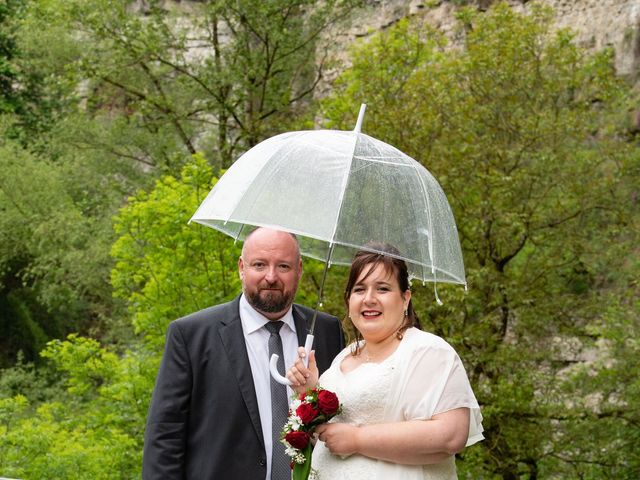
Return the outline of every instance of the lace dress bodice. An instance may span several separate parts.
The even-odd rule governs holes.
[[[380,364],[366,363],[346,374],[342,373],[339,366],[329,369],[321,378],[320,383],[323,387],[335,392],[343,406],[343,412],[332,421],[360,425],[374,423],[379,423],[383,420],[386,395],[392,385],[392,375],[396,367],[392,356]],[[339,479],[370,479],[375,478],[376,466],[377,462],[357,454],[344,459],[331,454],[322,442],[318,442],[313,453],[313,468],[317,470],[320,480]]]
[[[359,425],[381,423],[385,421],[385,408],[395,375],[400,367],[397,355],[393,354],[381,363],[365,363],[345,374],[341,371],[339,363],[334,365],[324,373],[319,382],[325,388],[335,392],[343,406],[343,412],[331,421]],[[352,480],[370,480],[378,478],[380,463],[387,463],[359,455],[354,455],[344,458],[332,455],[322,442],[318,441],[314,449],[312,465],[318,474],[319,480],[347,479]],[[437,480],[456,478],[453,457],[450,462],[445,462],[441,465],[424,467],[425,471],[421,478]],[[424,468],[420,466],[405,466],[413,472]],[[442,470],[442,476],[437,472]],[[432,474],[427,470],[433,470]]]

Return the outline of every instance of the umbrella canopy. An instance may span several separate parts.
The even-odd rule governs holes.
[[[298,236],[302,254],[332,264],[349,265],[355,252],[362,249],[390,255],[370,247],[371,242],[381,242],[393,245],[402,253],[398,256],[407,262],[410,276],[424,281],[466,284],[463,261],[455,221],[444,192],[434,177],[420,164],[394,147],[359,131],[365,109],[363,105],[355,131],[318,130],[283,133],[259,143],[239,158],[220,179],[192,217],[192,221],[211,227],[240,240],[244,239],[255,225],[291,232]]]

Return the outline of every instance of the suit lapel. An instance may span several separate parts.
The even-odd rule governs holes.
[[[219,331],[222,343],[225,349],[229,362],[231,368],[237,377],[238,385],[248,411],[250,418],[260,442],[264,446],[264,440],[261,425],[257,400],[253,379],[242,328],[242,324],[239,316],[238,303],[238,299],[230,304],[230,312]]]
[[[306,337],[309,332],[311,318],[307,318],[307,316],[298,306],[294,304],[292,313],[293,313],[294,322],[296,327],[296,332],[298,339],[298,346],[305,346]]]

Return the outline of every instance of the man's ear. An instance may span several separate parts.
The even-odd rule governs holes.
[[[238,260],[238,267],[239,277],[243,282],[244,278],[244,263],[242,257],[240,256]]]

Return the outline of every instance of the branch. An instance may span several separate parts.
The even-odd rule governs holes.
[[[511,253],[499,259],[493,258],[496,263],[497,267],[500,272],[503,272],[505,267],[507,263],[517,255],[524,247],[529,237],[524,233],[519,243]]]
[[[177,117],[176,112],[166,106],[163,111],[168,114],[174,127],[175,127],[187,148],[192,155],[196,153],[196,150],[187,134],[184,130]],[[165,105],[168,103],[165,93],[159,81],[144,62],[139,62],[139,65],[151,80],[156,89],[159,93]]]
[[[210,94],[215,99],[225,112],[232,116],[234,120],[242,130],[246,130],[244,124],[233,109],[228,106],[226,102],[226,99],[206,85],[200,78],[187,70],[185,68],[158,56],[154,56],[155,60],[163,64],[172,68],[176,71],[186,76],[191,79],[204,89],[206,93]]]

